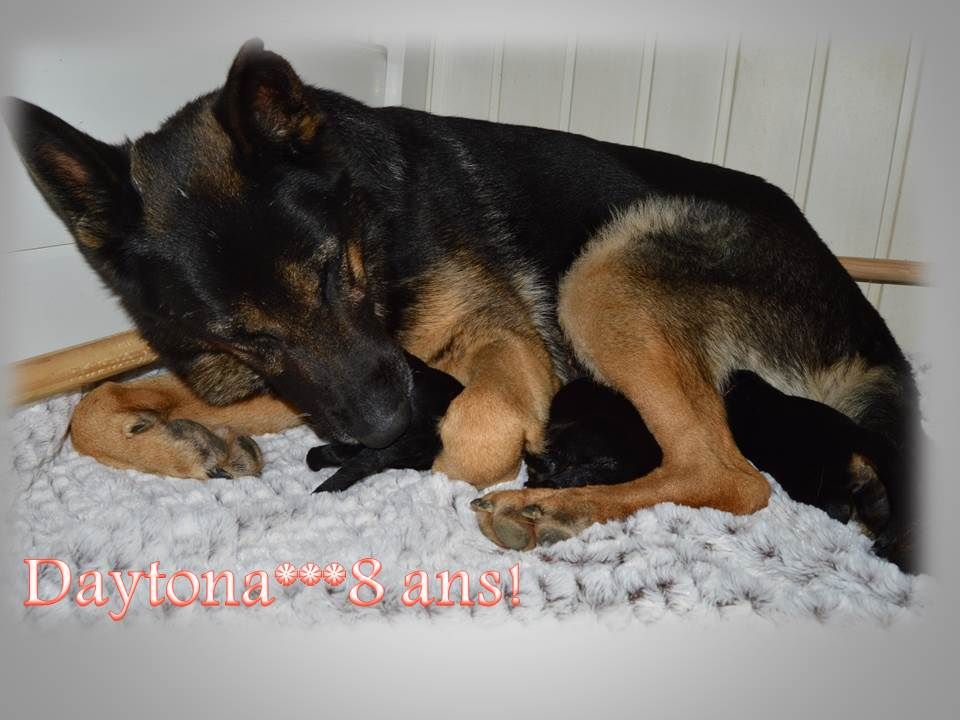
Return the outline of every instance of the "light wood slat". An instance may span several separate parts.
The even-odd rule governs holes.
[[[89,384],[151,364],[157,360],[156,354],[135,331],[128,331],[79,345],[33,357],[13,365],[14,392],[13,397],[14,404],[22,404],[60,393],[75,390]]]
[[[157,362],[157,356],[142,338],[133,330],[35,357],[14,364],[12,370],[14,381],[13,404],[23,404],[60,393],[67,392]],[[904,285],[927,285],[924,263],[911,261],[847,257],[840,257],[840,261],[855,280]]]
[[[926,263],[916,261],[840,256],[839,260],[852,277],[859,282],[876,282],[897,285],[925,286],[930,285],[927,270]]]

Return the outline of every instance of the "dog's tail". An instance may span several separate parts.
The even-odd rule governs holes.
[[[834,365],[810,376],[808,384],[811,399],[819,400],[850,417],[862,430],[851,468],[854,498],[858,517],[873,535],[875,551],[908,572],[918,572],[922,562],[917,513],[920,490],[920,452],[924,440],[920,425],[919,395],[912,369],[906,360],[873,365],[858,356]]]

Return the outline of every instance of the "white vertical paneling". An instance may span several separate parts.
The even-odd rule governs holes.
[[[884,286],[878,302],[879,308],[894,335],[907,351],[925,350],[926,328],[924,321],[927,305],[932,299],[932,289],[926,288]],[[918,183],[919,172],[911,160],[913,155],[908,155],[896,216],[890,256],[902,259],[927,260],[924,241],[924,220],[918,209],[923,206],[918,199],[921,190]],[[922,141],[920,137],[914,136],[914,141]]]
[[[418,110],[425,110],[428,106],[430,75],[430,69],[432,61],[432,43],[424,40],[408,40],[404,49],[402,69],[402,83],[401,104],[405,107]]]
[[[721,78],[721,85],[718,103],[712,158],[712,163],[724,165],[728,144],[734,94],[737,81],[737,75],[739,64],[740,42],[739,37],[729,40],[724,50],[723,72]]]
[[[405,76],[404,69],[407,65],[406,51],[407,43],[394,35],[376,39],[386,52],[385,69],[383,89],[383,106],[400,106],[403,101],[403,88]],[[410,61],[410,65],[416,65],[416,58],[413,52]]]
[[[921,102],[920,89],[921,51],[914,43],[911,48],[904,91],[904,97],[891,172],[891,182],[895,188],[888,192],[889,198],[885,207],[878,247],[878,255],[902,259],[928,260],[924,239],[927,233],[921,211],[919,176],[915,148],[920,148],[920,154],[929,157],[929,140],[926,134],[914,132],[913,127],[921,114],[928,111],[931,100],[926,97],[926,104]],[[905,349],[915,351],[926,349],[926,328],[924,320],[927,316],[928,303],[932,301],[931,289],[893,286],[879,286],[877,304],[895,336]]]
[[[3,258],[9,319],[13,320],[8,327],[2,350],[2,362],[6,363],[77,344],[128,329],[131,323],[118,303],[103,286],[102,282],[87,265],[77,249],[72,244],[12,252]]]
[[[830,47],[806,204],[807,215],[824,240],[838,255],[874,256],[897,128],[907,60],[908,43],[865,44],[851,41],[833,41]]]
[[[655,35],[650,34],[643,39],[642,46],[642,62],[639,91],[637,96],[633,144],[641,147],[646,145],[646,138],[649,116],[650,105],[657,44]]]
[[[500,90],[499,120],[507,123],[529,125],[552,129],[565,128],[567,118],[562,115],[568,52],[567,42],[561,45],[526,46],[509,42],[504,46],[502,65],[502,80]]]
[[[567,41],[563,74],[563,83],[561,99],[559,129],[569,131],[571,122],[574,82],[578,52],[577,51],[577,41],[575,37],[571,37]]]
[[[892,149],[875,251],[875,257],[889,257],[892,245],[895,219],[904,177],[914,111],[919,83],[921,60],[921,53],[918,45],[911,44],[907,62],[895,137]],[[870,286],[868,297],[875,303],[879,303],[883,288],[882,283]]]
[[[814,40],[773,43],[748,38],[741,41],[724,163],[730,167],[759,175],[790,193],[794,191],[801,153],[815,45]]]
[[[572,86],[572,102],[569,127],[571,131],[608,141],[626,144],[633,144],[638,108],[638,99],[643,66],[643,44],[633,47],[606,45],[580,42],[577,47],[575,69]],[[642,109],[646,110],[645,102]]]
[[[426,86],[424,98],[424,109],[428,112],[439,112],[434,110],[433,97],[433,91],[435,82],[438,51],[438,41],[434,38],[432,38],[429,45]]]
[[[934,289],[927,287],[909,287],[889,285],[885,286],[879,304],[879,309],[891,332],[903,351],[926,360],[930,360],[929,351],[931,344],[928,320],[931,314],[930,309],[935,298]]]
[[[801,209],[805,209],[809,187],[813,156],[817,134],[829,48],[828,39],[821,38],[816,41],[810,69],[809,88],[807,94],[807,102],[804,114],[802,137],[796,175],[793,186],[793,198]]]
[[[675,39],[658,38],[656,47],[645,135],[645,146],[705,161],[712,160],[715,144],[719,101],[721,96],[726,52],[726,42],[710,38],[696,44],[679,42]]]
[[[500,104],[502,92],[503,70],[503,62],[504,44],[501,42],[494,47],[491,74],[490,102],[487,116],[490,121],[500,121]]]
[[[878,307],[894,335],[906,351],[919,351],[929,347],[924,320],[927,316],[928,303],[932,301],[931,288],[889,286],[883,286],[878,299]],[[924,241],[925,233],[924,219],[919,210],[922,205],[920,201],[919,170],[912,161],[913,155],[908,154],[895,219],[889,256],[900,259],[928,260]],[[913,143],[922,142],[924,138],[914,135]]]
[[[435,114],[489,119],[492,104],[496,103],[495,83],[498,79],[495,72],[498,46],[468,46],[454,42],[437,41],[434,45],[429,88],[429,110]]]

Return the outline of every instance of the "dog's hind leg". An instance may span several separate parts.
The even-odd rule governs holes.
[[[723,401],[691,340],[668,323],[683,295],[658,285],[655,279],[641,279],[619,251],[609,252],[602,246],[578,259],[562,284],[559,312],[561,321],[578,356],[596,376],[623,393],[640,412],[663,451],[663,464],[645,477],[618,485],[496,492],[478,499],[474,504],[482,532],[497,544],[519,550],[567,538],[596,522],[625,518],[636,510],[666,501],[697,507],[711,507],[743,515],[765,507],[771,490],[768,481],[741,455],[728,428]]]
[[[71,419],[70,434],[74,447],[80,452],[112,466],[171,476],[204,479],[211,477],[233,477],[259,474],[263,464],[259,449],[249,435],[276,432],[300,423],[300,416],[281,401],[268,396],[258,396],[226,406],[214,406],[203,401],[173,375],[163,375],[125,383],[106,382],[86,394],[78,404]]]

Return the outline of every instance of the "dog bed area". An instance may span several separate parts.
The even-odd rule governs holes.
[[[236,575],[239,598],[245,574],[260,568],[269,575],[270,606],[204,607],[198,601],[180,608],[167,601],[152,607],[145,585],[133,593],[124,621],[175,622],[255,616],[301,624],[402,616],[511,619],[588,614],[648,623],[676,616],[719,618],[747,615],[776,619],[806,618],[821,622],[898,623],[922,616],[932,594],[932,581],[924,576],[910,576],[871,554],[868,538],[817,509],[791,501],[774,481],[770,506],[748,518],[666,504],[637,512],[625,521],[592,526],[579,537],[530,552],[507,551],[494,546],[479,531],[469,503],[478,493],[470,485],[435,474],[404,470],[384,472],[340,494],[310,494],[332,470],[314,474],[304,465],[305,452],[317,442],[305,427],[258,438],[267,463],[262,477],[200,481],[166,478],[110,468],[75,452],[65,432],[79,394],[68,394],[18,409],[11,418],[13,468],[16,485],[13,511],[18,552],[24,558],[59,558],[74,571],[73,585],[62,603],[20,609],[32,621],[47,622],[62,618],[98,624],[122,604],[110,581],[104,581],[108,604],[81,606],[71,600],[77,591],[77,575],[86,570],[146,570],[157,560],[163,573],[231,570]],[[472,601],[482,592],[478,580],[485,570],[499,571],[504,598],[493,605],[461,604],[459,585],[453,585],[453,606],[409,606],[401,602],[407,573],[422,569],[431,579],[426,591],[437,597],[436,573],[466,571]],[[366,607],[350,601],[352,563],[367,556],[382,564],[376,579],[384,589],[382,600]],[[280,584],[274,570],[283,563],[298,569],[311,562],[321,568],[334,561],[346,568],[345,583]],[[39,572],[39,597],[51,598],[61,590],[61,575],[52,567]],[[509,569],[519,563],[519,588],[514,588]],[[190,584],[181,581],[176,590],[182,596]],[[499,488],[522,485],[523,469],[516,481]]]

